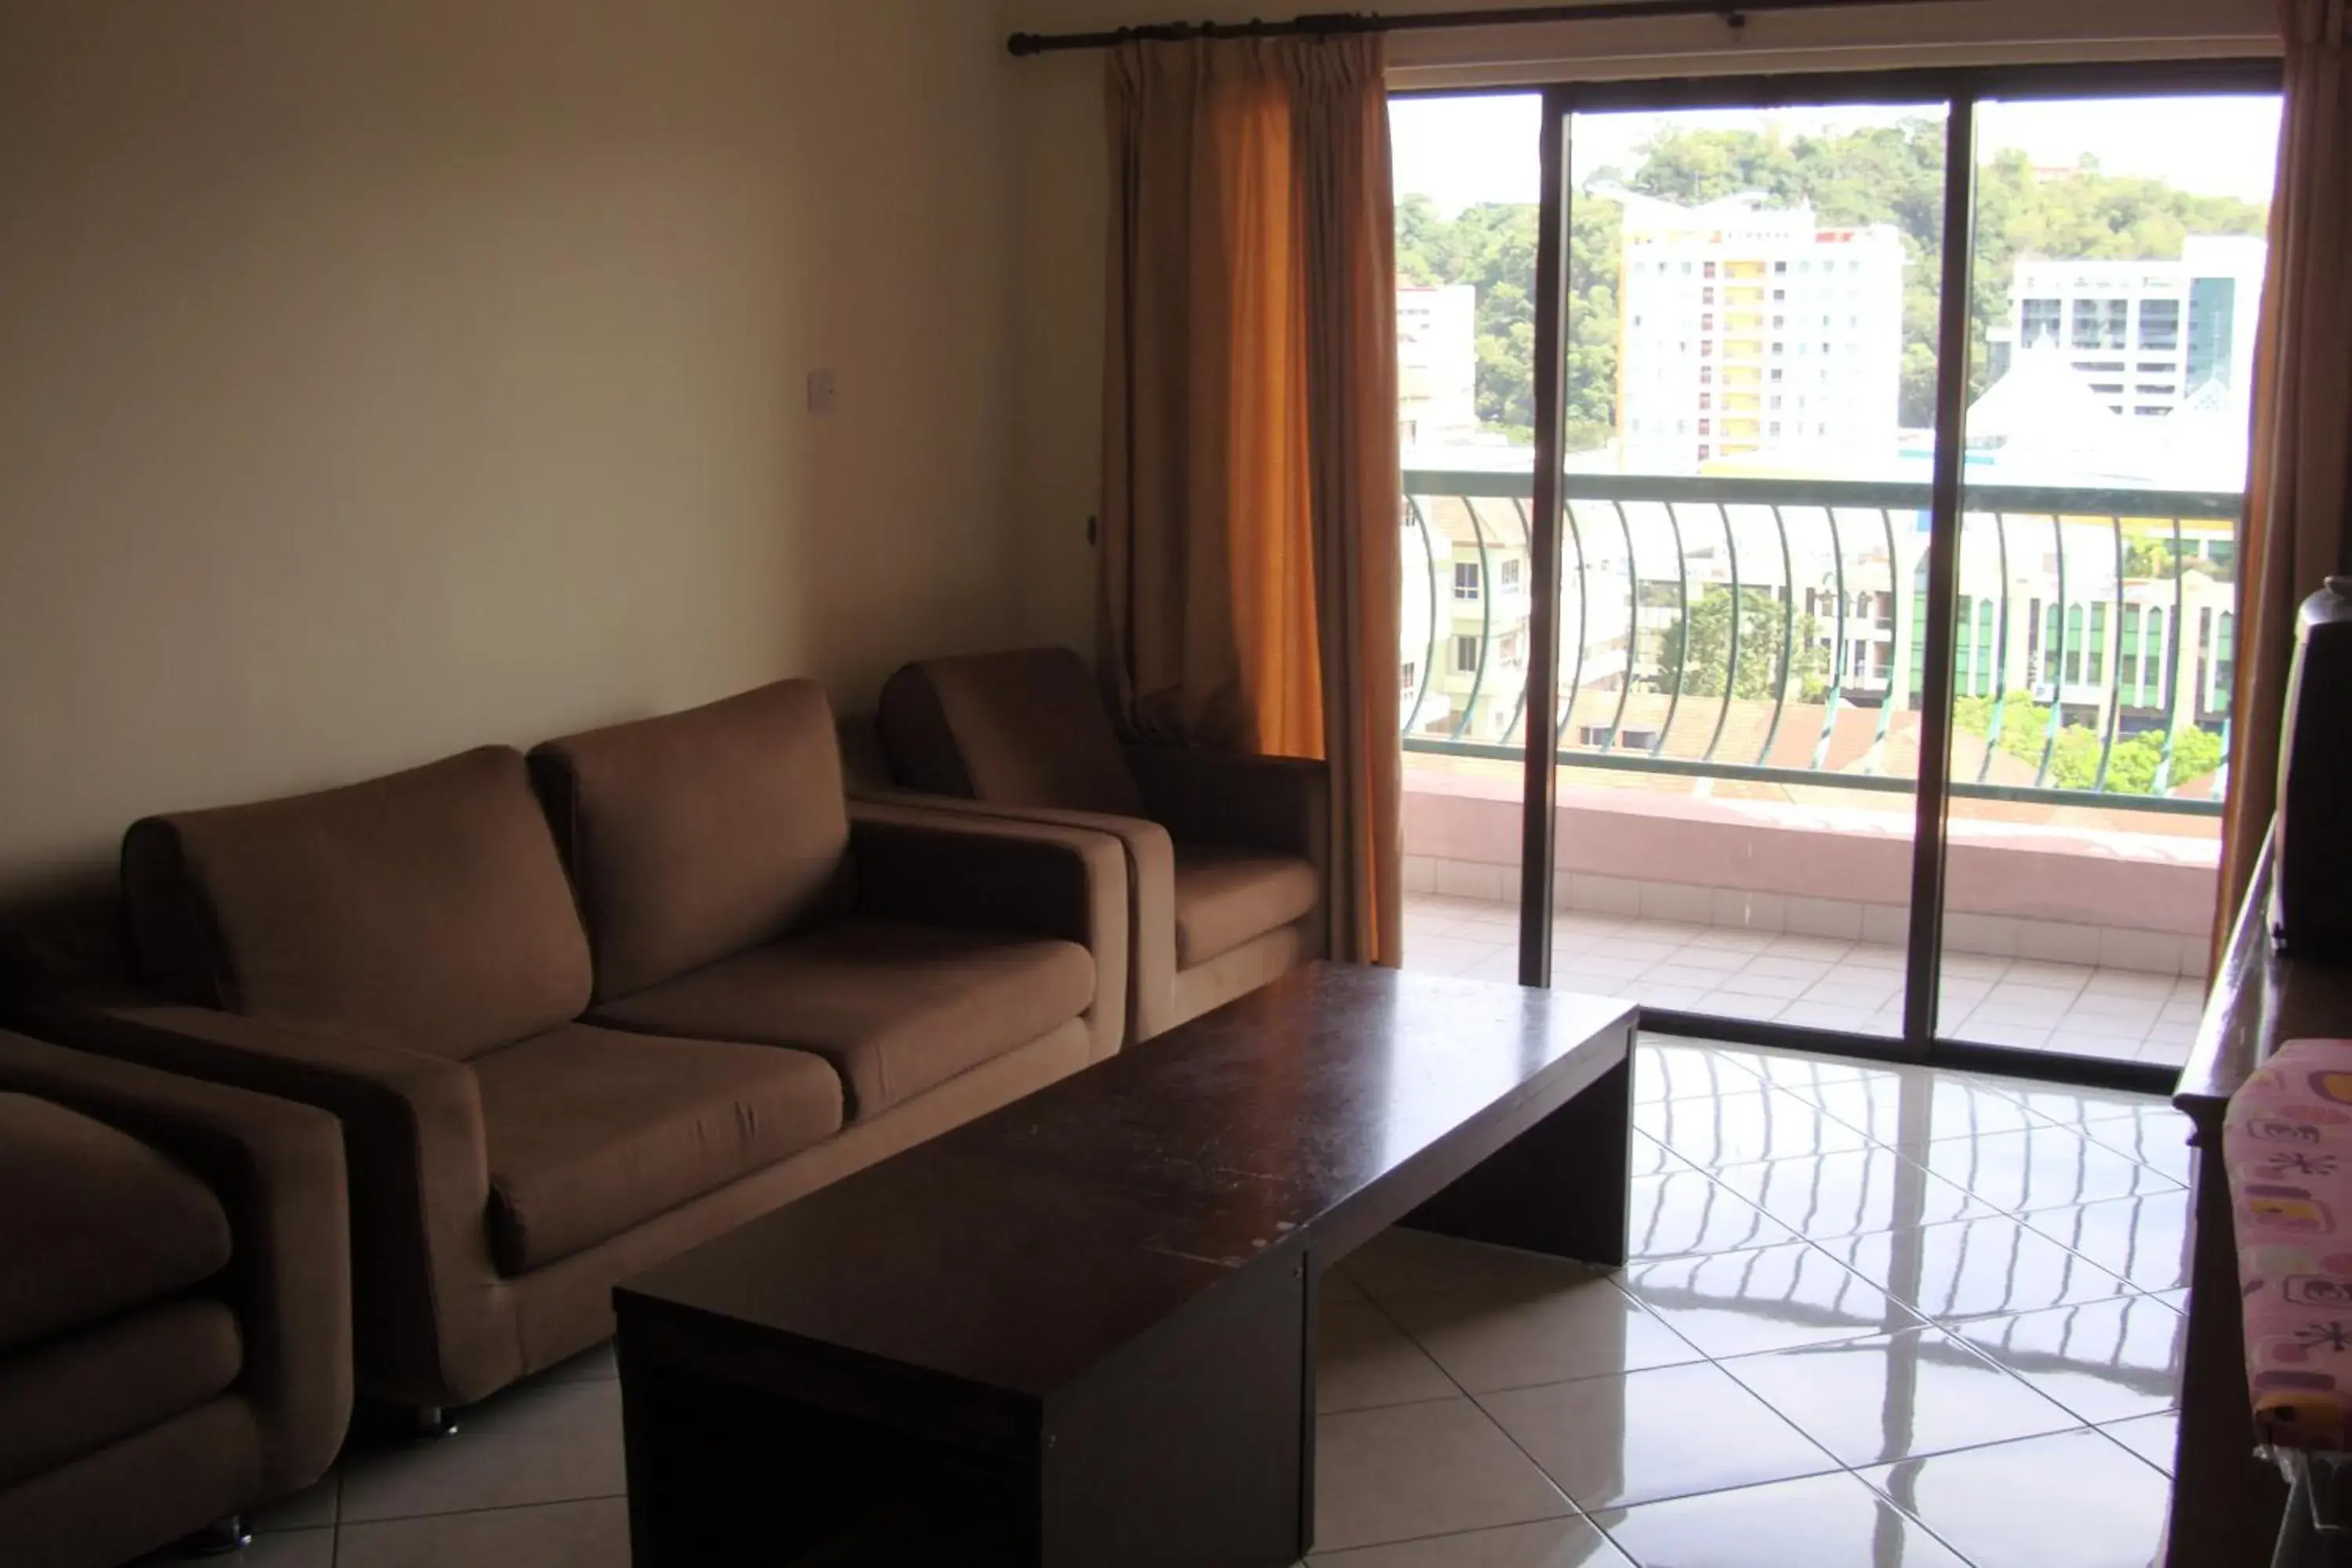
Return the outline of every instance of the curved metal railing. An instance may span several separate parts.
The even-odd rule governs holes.
[[[1925,483],[1566,474],[1558,762],[1562,765],[1907,793],[1915,781],[1889,769],[1895,713],[1916,706],[1929,489]],[[2217,815],[2224,781],[2215,770],[2195,792],[2175,793],[2179,742],[2194,728],[2227,744],[2228,558],[2191,556],[2188,522],[2235,523],[2242,499],[2231,493],[1972,484],[1964,500],[1960,697],[1986,700],[1979,758],[1952,781],[1961,798],[2105,805],[2145,812]],[[1402,713],[1409,752],[1517,759],[1524,742],[1526,689],[1506,687],[1495,650],[1515,628],[1498,615],[1496,562],[1527,548],[1532,472],[1408,470],[1404,520],[1424,571],[1429,626]],[[2117,787],[2117,755],[2142,733],[2158,737],[2154,777],[2144,790]],[[1457,551],[1478,570],[1474,633],[1452,588]],[[2021,691],[2038,728],[2029,738],[2011,732]],[[1806,740],[1783,746],[1793,716],[1816,708]],[[2201,606],[2190,604],[2191,574],[2200,568],[2216,583]],[[1841,728],[1849,709],[1875,708],[1865,731]],[[2089,734],[2066,778],[2070,730]],[[1643,692],[1656,698],[1654,723],[1633,706]],[[1732,722],[1741,703],[1758,705],[1754,725]],[[1977,605],[1993,607],[1990,639],[1979,629]],[[2200,543],[2211,550],[2225,535],[2210,528]],[[1993,776],[2003,753],[2012,780]]]

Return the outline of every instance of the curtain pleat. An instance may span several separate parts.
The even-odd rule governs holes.
[[[2284,703],[2299,604],[2331,574],[2346,570],[2346,506],[2352,498],[2352,297],[2342,273],[2352,248],[2352,65],[2345,48],[2352,0],[2283,0],[2285,100],[2257,357],[2252,448],[2241,557],[2230,783],[2216,923],[2217,941],[2224,940],[2248,886],[2275,805]]]
[[[1398,493],[1393,227],[1382,47],[1369,37],[1125,44],[1110,53],[1108,81],[1113,184],[1106,367],[1100,668],[1130,731],[1152,740],[1329,760],[1333,775],[1330,952],[1340,959],[1395,963],[1401,952],[1401,818],[1398,717]]]

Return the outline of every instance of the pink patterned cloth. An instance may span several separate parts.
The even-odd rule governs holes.
[[[2299,1039],[2284,1044],[2231,1097],[2224,1127],[2223,1150],[2232,1199],[2253,1418],[2264,1442],[2305,1449],[2344,1449],[2352,1422],[2352,1039]]]

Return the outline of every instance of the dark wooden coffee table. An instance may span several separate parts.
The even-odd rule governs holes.
[[[1610,1265],[1624,1261],[1634,1009],[1623,1002],[1340,965],[1317,964],[945,1136],[795,1202],[621,1288],[615,1295],[636,1565],[1000,1563],[1072,1568],[1284,1568],[1311,1544],[1317,1279],[1330,1264],[1394,1223]]]

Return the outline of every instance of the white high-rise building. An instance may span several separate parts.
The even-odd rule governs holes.
[[[2250,406],[2256,321],[2267,254],[2266,240],[2252,237],[2189,237],[2178,260],[2021,260],[2015,265],[2009,337],[2020,352],[2055,345],[2063,350],[2071,367],[2113,412],[2134,420],[2168,417],[2210,385],[2221,389],[2205,395],[2236,411]]]
[[[1894,226],[1822,226],[1810,207],[1763,210],[1748,194],[1691,208],[1625,194],[1618,431],[1629,471],[1692,474],[1711,459],[1794,448],[1880,458],[1893,450],[1899,428],[1905,251]]]
[[[1472,285],[1421,286],[1400,284],[1396,292],[1401,443],[1405,448],[1433,447],[1475,436],[1478,426],[1475,395],[1476,371],[1476,290]]]

